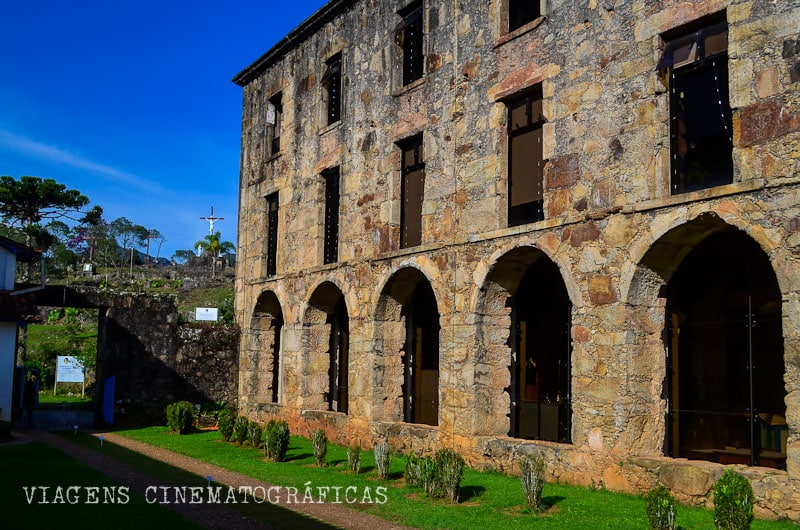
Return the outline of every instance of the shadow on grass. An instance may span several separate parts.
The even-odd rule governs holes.
[[[542,503],[548,508],[552,507],[562,501],[566,500],[566,497],[560,496],[549,496],[547,497],[542,497]]]
[[[286,462],[301,460],[307,459],[313,457],[313,454],[309,453],[299,453],[295,454],[287,454],[286,458],[283,460]]]
[[[90,435],[78,432],[77,437],[70,431],[62,431],[55,433],[90,449],[100,452],[116,460],[133,467],[144,473],[176,486],[208,486],[205,478],[178,467],[173,466],[108,441],[101,446],[97,444],[97,439]],[[265,503],[234,503],[224,504],[223,507],[278,529],[285,528],[299,528],[315,530],[331,530],[337,527],[318,520],[279,505],[263,502]],[[219,485],[224,489],[229,486],[213,481],[213,485]]]
[[[474,485],[472,486],[465,486],[461,488],[459,498],[459,502],[465,502],[471,499],[480,495],[486,491],[486,487]]]

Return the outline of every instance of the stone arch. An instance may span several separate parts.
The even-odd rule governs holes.
[[[699,408],[734,407],[735,399],[724,400],[689,397],[689,388],[695,396],[708,395],[707,388],[721,384],[728,386],[737,377],[727,363],[748,368],[754,364],[737,358],[754,329],[747,321],[738,322],[723,313],[740,312],[745,320],[754,314],[743,302],[748,286],[758,284],[758,291],[769,290],[767,303],[760,299],[759,304],[771,308],[773,324],[769,339],[774,355],[764,352],[760,362],[770,366],[769,372],[777,372],[771,383],[759,383],[773,388],[783,386],[783,340],[781,330],[781,281],[768,255],[775,247],[758,227],[738,218],[722,217],[714,211],[700,213],[687,222],[664,228],[633,266],[624,287],[627,321],[631,323],[628,337],[632,360],[639,373],[649,374],[649,396],[642,396],[651,403],[651,425],[642,432],[643,448],[652,452],[663,452],[668,455],[712,460],[720,458],[726,447],[740,446],[742,440],[732,435],[734,430],[710,424],[726,420],[729,410],[699,412]],[[753,430],[748,437],[747,449],[755,448],[735,463],[758,463],[760,435]],[[722,432],[731,440],[706,439],[705,433]],[[690,429],[699,433],[690,444],[683,437]],[[788,417],[785,410],[769,412],[771,416]],[[693,373],[696,381],[688,386],[687,370]],[[737,383],[732,394],[744,393]],[[710,376],[709,362],[714,366],[715,377]],[[739,269],[753,267],[752,275]],[[700,348],[702,340],[713,343]],[[761,329],[767,329],[765,317]],[[761,420],[752,417],[755,426]],[[784,465],[779,458],[776,465]]]
[[[347,307],[343,293],[333,282],[325,281],[315,288],[310,297],[303,314],[301,339],[302,407],[307,409],[326,410],[347,413],[349,404],[348,384],[349,378],[349,319]]]
[[[242,382],[244,387],[239,396],[246,396],[252,408],[264,403],[277,403],[281,402],[283,364],[281,358],[281,341],[284,322],[283,310],[276,294],[270,290],[261,293],[254,307],[246,337],[245,347],[241,361]]]
[[[386,282],[380,292],[375,312],[374,345],[375,359],[372,384],[374,391],[374,409],[378,420],[438,425],[439,401],[439,372],[440,322],[439,303],[428,277],[415,267],[405,267],[396,271]]]
[[[515,247],[499,256],[488,270],[476,301],[477,339],[475,365],[475,435],[502,436],[509,435],[560,441],[570,440],[571,356],[570,322],[572,310],[572,303],[559,266],[541,250],[531,246]],[[518,300],[517,295],[535,299],[533,285],[548,291],[545,304],[538,304],[539,308],[547,309],[552,301],[565,311],[557,320],[561,329],[563,349],[558,360],[564,370],[562,385],[567,395],[559,395],[534,397],[535,388],[530,389],[532,395],[525,397],[522,375],[529,350],[541,345],[544,355],[551,355],[550,347],[543,343],[520,347],[520,333],[528,334],[520,326],[519,308],[527,312],[535,320],[543,315],[535,310],[537,300]],[[537,413],[542,403],[552,398],[552,403],[562,403],[555,413],[565,422],[559,435],[551,436],[522,427],[534,405],[522,407],[520,396],[528,403],[536,403]]]

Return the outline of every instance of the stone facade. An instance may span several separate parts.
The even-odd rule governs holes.
[[[508,0],[422,2],[424,72],[418,80],[404,82],[404,24],[408,24],[408,0],[332,0],[233,80],[244,88],[236,310],[243,333],[240,350],[239,408],[252,418],[284,417],[301,434],[323,426],[334,441],[388,439],[399,450],[428,451],[441,446],[456,447],[471,464],[515,472],[520,454],[546,453],[552,479],[639,493],[661,480],[686,502],[701,503],[726,460],[668,458],[671,435],[677,436],[677,413],[670,415],[669,369],[677,364],[670,313],[679,321],[677,286],[703,265],[685,265],[713,240],[733,243],[712,248],[753,248],[754,262],[769,264],[762,283],[776,293],[770,301],[778,318],[778,340],[769,343],[778,360],[768,368],[780,396],[774,415],[785,418],[784,440],[774,447],[779,469],[742,466],[757,490],[760,515],[800,518],[800,129],[800,2],[754,0],[542,1],[542,14],[509,32]],[[675,117],[668,74],[678,60],[662,65],[671,41],[694,34],[710,21],[723,21],[728,34],[723,69],[727,68],[730,116],[721,111],[731,141],[729,182],[674,193]],[[554,264],[569,301],[566,392],[536,402],[561,404],[558,436],[551,442],[517,435],[514,363],[519,341],[523,294],[546,292],[525,272],[542,263]],[[509,227],[510,108],[534,86],[541,90],[542,219]],[[420,245],[401,247],[406,214],[404,141],[421,137],[424,163]],[[339,170],[338,257],[326,264],[326,171]],[[408,366],[413,333],[431,328],[438,333],[438,367]],[[325,62],[341,53],[341,118],[328,124],[326,108],[332,86]],[[437,319],[414,317],[418,293],[431,287]],[[346,342],[331,334],[341,300],[346,308]],[[336,359],[346,359],[345,378],[330,376]],[[280,113],[279,145],[275,145],[275,112]],[[533,303],[546,319],[548,299]],[[727,393],[737,393],[737,382],[724,379]],[[432,404],[433,420],[424,416],[423,402]],[[346,396],[346,411],[330,396]],[[725,352],[726,341],[706,346]],[[724,443],[722,454],[742,448]]]

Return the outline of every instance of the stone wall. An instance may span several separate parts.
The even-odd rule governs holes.
[[[732,233],[757,244],[773,269],[780,294],[788,433],[786,471],[747,470],[758,492],[761,514],[799,517],[796,493],[800,479],[800,176],[799,4],[738,0],[632,2],[548,1],[546,15],[510,33],[501,29],[505,1],[424,2],[425,74],[404,88],[399,78],[400,49],[394,37],[405,1],[335,1],[235,79],[244,89],[236,311],[243,333],[239,387],[239,410],[255,418],[284,417],[301,433],[323,426],[331,438],[368,441],[388,436],[397,449],[427,451],[444,445],[458,448],[471,464],[514,472],[519,455],[537,450],[548,455],[550,473],[559,480],[632,492],[645,490],[661,479],[686,502],[700,502],[723,465],[665,458],[665,288],[688,253],[713,234]],[[722,12],[727,22],[730,105],[732,110],[733,182],[703,190],[673,195],[670,186],[670,109],[667,81],[657,69],[666,33],[705,16]],[[509,438],[510,301],[526,269],[541,258],[553,261],[561,274],[571,303],[571,444]],[[543,95],[544,221],[508,227],[508,165],[507,100],[540,83]],[[436,299],[440,325],[438,422],[434,427],[404,423],[402,406],[406,303],[419,282],[429,282]],[[345,299],[350,323],[349,414],[324,410],[325,334],[319,297],[333,288]],[[425,169],[422,245],[400,249],[401,165],[397,141],[423,134]],[[324,213],[324,170],[338,166],[341,177],[339,262],[323,265]],[[342,52],[342,119],[331,126],[323,121],[324,61]],[[267,195],[279,193],[277,275],[267,277]],[[283,119],[280,153],[268,151],[266,100],[282,93]]]
[[[110,376],[116,376],[115,399],[148,407],[162,408],[167,403],[185,399],[196,403],[223,402],[236,407],[239,357],[239,328],[235,325],[204,325],[180,323],[174,297],[170,295],[152,295],[118,292],[93,288],[68,288],[59,286],[47,288],[38,295],[40,306],[75,307],[98,308],[98,351],[96,368],[98,416],[102,402],[103,381]]]

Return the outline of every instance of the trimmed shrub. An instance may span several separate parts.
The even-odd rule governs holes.
[[[375,459],[376,468],[378,472],[378,476],[383,479],[388,478],[389,468],[391,462],[391,458],[388,441],[384,440],[374,445],[373,451]]]
[[[754,494],[751,486],[746,477],[730,469],[726,469],[712,488],[714,500],[714,521],[717,528],[721,530],[748,530],[753,519],[753,512]]]
[[[447,497],[452,503],[458,503],[460,491],[460,484],[463,476],[463,472],[465,463],[462,457],[452,449],[442,449],[437,452],[435,462],[439,485],[437,494]]]
[[[663,485],[659,484],[648,492],[646,496],[646,509],[648,520],[650,530],[675,530],[676,526],[676,514],[675,501],[667,488]]]
[[[407,459],[404,474],[405,479],[407,484],[413,486],[420,487],[422,486],[421,473],[421,458],[412,453],[407,456]]]
[[[236,418],[234,425],[234,430],[236,442],[240,445],[247,441],[248,439],[249,420],[245,416],[241,415]]]
[[[250,421],[248,428],[248,438],[253,447],[257,449],[261,446],[262,440],[262,428],[260,423],[256,421]]]
[[[326,465],[327,443],[328,439],[323,429],[319,429],[313,433],[311,440],[315,461],[318,467],[325,467]]]
[[[346,450],[348,464],[348,468],[353,472],[357,474],[360,472],[361,452],[361,448],[357,441],[348,446]]]
[[[227,442],[231,440],[234,430],[235,414],[230,408],[225,408],[218,412],[217,421],[217,427],[223,439]]]
[[[440,496],[441,486],[440,475],[434,459],[426,457],[419,460],[420,472],[420,483],[419,485],[423,490],[428,498],[435,498]]]
[[[264,431],[264,445],[265,455],[270,461],[279,462],[284,461],[288,450],[290,435],[289,427],[287,422],[283,421],[270,420]]]
[[[167,424],[171,432],[182,434],[187,432],[192,428],[194,408],[190,402],[186,401],[173,402],[166,407],[166,412]]]
[[[520,463],[521,471],[521,479],[523,488],[527,503],[531,510],[537,513],[542,511],[544,508],[542,501],[542,492],[545,480],[544,478],[546,467],[544,459],[540,456],[533,456],[527,455],[522,458]]]

